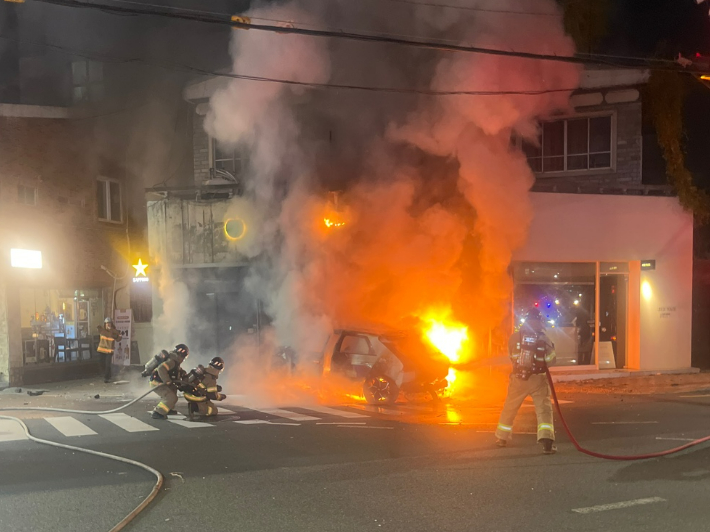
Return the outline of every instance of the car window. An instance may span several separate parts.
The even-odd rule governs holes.
[[[371,353],[371,349],[370,344],[367,338],[363,336],[347,335],[343,339],[340,348],[340,352],[344,354],[355,354],[366,355]]]

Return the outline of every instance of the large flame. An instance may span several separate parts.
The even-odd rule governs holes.
[[[437,317],[430,314],[424,317],[424,320],[428,325],[424,332],[424,337],[453,363],[460,362],[468,345],[469,340],[468,329],[465,325],[449,318],[445,315]]]
[[[459,363],[468,354],[470,347],[468,327],[450,317],[450,310],[440,312],[434,311],[430,311],[424,315],[423,320],[426,325],[423,333],[426,340],[439,350],[443,354],[447,357],[452,364]],[[457,378],[457,370],[451,367],[446,378],[449,386],[449,392],[453,393],[453,385]]]

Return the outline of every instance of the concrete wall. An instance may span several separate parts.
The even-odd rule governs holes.
[[[210,179],[210,173],[211,161],[209,137],[204,129],[204,116],[195,113],[193,119],[193,145],[194,167],[194,176],[195,184],[200,184]]]
[[[531,197],[535,213],[526,245],[515,253],[514,260],[524,261],[571,262],[603,261],[614,262],[631,262],[631,272],[629,276],[628,363],[631,368],[646,370],[677,369],[691,367],[691,353],[693,230],[692,216],[682,210],[676,198],[598,195],[532,193]],[[656,260],[656,271],[641,271],[640,260]],[[652,291],[648,300],[641,293],[641,286],[647,281]]]

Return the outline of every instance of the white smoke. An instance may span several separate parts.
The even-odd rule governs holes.
[[[579,67],[564,63],[487,55],[410,49],[397,46],[249,31],[235,31],[231,46],[234,73],[313,83],[342,82],[371,86],[460,91],[503,91],[517,94],[443,96],[439,97],[309,89],[284,84],[236,80],[213,96],[206,126],[208,133],[225,144],[248,144],[252,162],[247,196],[259,210],[259,240],[248,249],[256,263],[248,284],[253,294],[264,301],[276,329],[277,342],[306,351],[322,348],[322,340],[335,321],[374,321],[394,326],[432,306],[458,306],[463,320],[487,330],[501,323],[512,287],[507,271],[514,250],[524,242],[532,214],[528,193],[534,179],[522,152],[510,142],[512,134],[534,139],[537,118],[567,107],[568,91],[578,85]],[[497,49],[567,55],[574,53],[572,41],[564,35],[560,17],[493,13],[473,9],[491,7],[489,2],[466,2],[467,9],[423,7],[380,0],[366,11],[346,1],[300,2],[254,9],[247,14],[255,19],[306,21],[317,26],[421,37]],[[342,199],[349,209],[347,224],[334,233],[322,227],[326,190],[343,187]],[[497,1],[495,10],[559,13],[553,0]]]

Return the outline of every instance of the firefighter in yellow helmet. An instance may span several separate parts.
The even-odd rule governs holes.
[[[193,370],[189,375],[198,375],[199,383],[192,382],[193,390],[184,392],[184,396],[188,403],[189,418],[217,416],[218,410],[212,401],[220,401],[225,399],[226,395],[220,393],[223,388],[216,383],[219,376],[224,369],[224,362],[222,358],[218,357],[214,357],[210,362],[207,368],[203,368],[199,371]]]
[[[155,408],[152,414],[152,419],[166,419],[168,414],[176,413],[174,408],[178,400],[177,391],[178,389],[176,381],[180,381],[184,371],[181,367],[181,363],[189,356],[189,348],[184,344],[178,344],[172,352],[170,352],[166,360],[157,367],[151,374],[150,383],[156,394],[160,396],[161,400]]]
[[[538,309],[534,308],[529,310],[519,331],[513,333],[509,340],[509,354],[513,364],[513,371],[510,376],[509,385],[506,399],[495,434],[498,447],[505,447],[512,436],[513,423],[518,411],[527,396],[531,396],[533,400],[537,419],[537,439],[543,445],[543,454],[554,454],[556,450],[550,387],[546,375],[546,368],[554,364],[556,360],[554,345],[544,333],[544,321]]]

